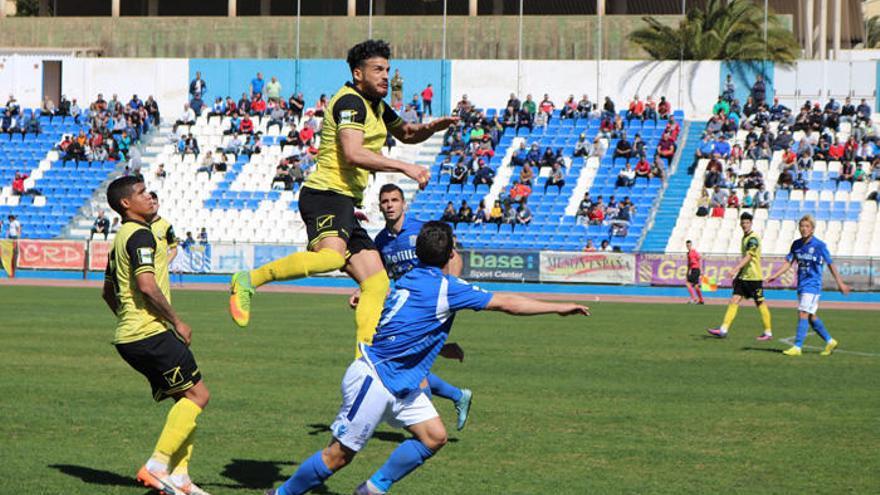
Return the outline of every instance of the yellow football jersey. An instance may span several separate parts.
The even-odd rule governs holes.
[[[178,241],[176,238],[172,225],[165,219],[160,217],[150,224],[150,228],[156,240],[155,267],[155,274],[157,283],[162,291],[166,296],[169,302],[171,302],[170,291],[169,260],[169,250],[177,247]]]
[[[314,172],[309,175],[304,185],[315,190],[331,191],[354,198],[356,205],[362,204],[363,193],[368,183],[369,171],[349,163],[345,159],[338,141],[338,131],[344,129],[352,129],[364,132],[363,147],[379,155],[386,141],[388,129],[401,125],[403,121],[383,100],[372,100],[361,93],[350,83],[346,83],[330,101],[325,111],[319,151]]]
[[[120,344],[138,341],[152,336],[167,330],[165,322],[149,308],[144,295],[137,289],[136,276],[145,273],[156,273],[156,258],[157,244],[156,239],[148,225],[130,220],[125,220],[117,233],[111,250],[105,275],[105,280],[109,280],[113,285],[118,304],[117,313],[117,325],[113,344]],[[170,298],[170,291],[159,286],[166,298]]]
[[[742,268],[738,276],[739,279],[743,280],[758,281],[763,280],[763,276],[761,266],[761,251],[760,240],[754,232],[750,232],[742,237],[741,252],[743,256],[749,254],[751,258],[748,264]]]

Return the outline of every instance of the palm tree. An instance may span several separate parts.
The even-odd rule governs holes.
[[[680,22],[678,28],[666,26],[651,17],[642,18],[649,25],[628,34],[629,39],[640,46],[653,58],[659,60],[677,60],[681,56],[685,60],[768,60],[785,64],[793,63],[799,54],[800,48],[793,34],[784,27],[779,17],[774,14],[768,16],[767,43],[763,38],[764,16],[763,10],[750,0],[708,0],[705,10],[694,8],[687,12],[686,18]]]
[[[876,47],[880,42],[880,16],[874,16],[867,21],[866,30],[866,39],[867,41],[864,48],[871,49]]]

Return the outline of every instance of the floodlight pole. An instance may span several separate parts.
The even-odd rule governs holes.
[[[684,38],[680,35],[679,45],[680,43],[680,55],[678,81],[678,108],[683,108],[683,68],[684,46]],[[682,14],[683,18],[682,23],[681,22],[679,28],[680,34],[683,23],[686,21],[686,0],[682,0]]]
[[[597,0],[597,32],[596,55],[596,96],[597,108],[601,103],[601,68],[600,70],[602,55],[602,35],[603,19],[605,11],[605,0]]]
[[[373,4],[373,0],[369,0],[368,15],[368,39],[372,39],[372,26]]]
[[[519,0],[519,15],[518,38],[518,46],[517,69],[517,88],[516,93],[518,98],[521,98],[521,65],[523,53],[523,0]]]
[[[300,60],[301,54],[300,50],[301,32],[301,0],[297,0],[296,34],[296,49],[295,83],[295,92],[300,92],[300,66],[301,68]]]
[[[442,106],[447,102],[449,98],[448,94],[450,89],[447,86],[446,68],[447,50],[447,8],[448,0],[443,0],[443,29],[442,38],[441,71],[441,115],[443,112]]]

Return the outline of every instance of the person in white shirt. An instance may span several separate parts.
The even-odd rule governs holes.
[[[190,126],[195,124],[196,115],[188,103],[184,103],[184,109],[180,117],[175,123],[173,127],[173,132],[177,134],[177,128],[181,125],[185,125]]]
[[[9,215],[8,218],[7,238],[12,239],[19,239],[21,235],[21,223],[17,219],[15,215]]]

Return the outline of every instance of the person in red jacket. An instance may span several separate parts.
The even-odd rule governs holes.
[[[629,106],[626,118],[627,118],[627,127],[632,119],[638,119],[644,122],[645,104],[640,100],[638,95],[635,95]]]
[[[240,124],[239,128],[239,132],[243,134],[253,134],[254,130],[254,124],[249,115],[245,115]]]
[[[433,116],[432,111],[432,102],[434,93],[433,92],[432,85],[428,84],[426,88],[421,92],[422,101],[423,105],[423,113],[429,116]]]
[[[253,100],[251,104],[251,115],[262,115],[266,113],[267,107],[266,101],[262,97],[261,93],[256,93]]]
[[[704,304],[704,301],[700,285],[702,262],[701,256],[693,246],[691,240],[686,240],[687,256],[687,269],[686,286],[690,295],[688,304]]]

